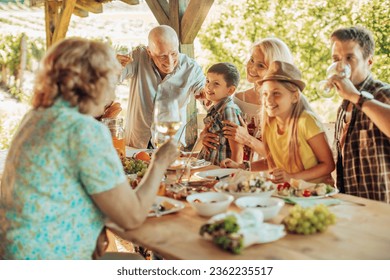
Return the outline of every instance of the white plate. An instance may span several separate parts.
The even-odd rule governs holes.
[[[292,196],[294,195],[286,196],[280,195],[276,192],[278,191],[276,189],[275,192],[273,196],[282,198],[287,199],[292,198],[290,199],[299,200],[303,200],[320,199],[325,198],[336,194],[339,193],[339,190],[335,188],[332,187],[333,189],[334,190],[324,195],[320,196],[313,195],[309,197],[304,197]]]
[[[193,175],[195,176],[202,179],[215,180],[216,177],[223,177],[223,176],[232,174],[236,173],[242,169],[219,168],[221,169],[216,169],[198,172],[197,172]],[[227,178],[224,180],[228,179],[230,178]]]
[[[173,171],[182,169],[184,166],[187,159],[185,158],[177,160],[173,163],[172,163],[170,167],[168,167],[169,172],[170,171]],[[211,162],[207,161],[204,161],[199,164],[196,164],[196,159],[190,161],[190,169],[193,170],[198,169],[211,165]]]
[[[164,215],[176,212],[182,210],[185,206],[185,204],[183,202],[170,198],[162,196],[157,196],[154,203],[158,205],[159,204],[164,201],[166,201],[174,205],[174,207],[168,210],[164,211],[160,211],[160,215]],[[148,217],[154,217],[156,216],[154,212],[150,212],[148,215]]]

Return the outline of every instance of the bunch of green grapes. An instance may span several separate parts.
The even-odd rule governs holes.
[[[130,174],[137,174],[137,176],[142,177],[145,173],[147,169],[148,166],[147,165],[144,161],[136,159],[130,158],[124,157],[126,158],[122,158],[122,163],[125,173]]]
[[[283,222],[289,232],[308,235],[309,234],[313,234],[317,232],[322,232],[326,230],[329,225],[335,224],[336,217],[333,213],[329,211],[328,207],[322,204],[320,204],[313,207],[307,208],[303,208],[299,205],[295,205],[290,211],[289,215],[285,218],[284,218]]]

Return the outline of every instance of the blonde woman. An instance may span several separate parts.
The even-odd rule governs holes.
[[[251,171],[262,170],[270,170],[276,183],[289,182],[291,178],[317,182],[331,183],[331,173],[335,167],[333,157],[323,129],[321,124],[310,108],[302,92],[306,84],[301,79],[301,73],[294,65],[279,61],[273,61],[263,79],[258,82],[261,87],[263,98],[262,137],[266,153],[266,159],[254,162],[250,166]],[[225,167],[241,168],[250,167],[226,159],[221,165]]]
[[[253,83],[253,87],[244,91],[235,94],[233,100],[239,107],[243,113],[244,119],[241,119],[242,127],[230,121],[225,121],[224,134],[227,139],[232,140],[244,145],[244,160],[253,161],[254,152],[262,156],[266,154],[260,139],[261,133],[260,124],[262,104],[261,101],[261,95],[259,88],[256,82],[262,79],[269,67],[270,63],[276,60],[293,63],[293,57],[287,45],[281,40],[277,38],[266,38],[254,43],[250,50],[250,57],[246,65],[247,81]],[[213,145],[218,143],[212,134],[207,134],[202,143],[209,148],[217,148]]]
[[[32,109],[23,119],[10,147],[1,184],[0,209],[0,258],[9,259],[91,259],[95,248],[97,239],[104,226],[103,217],[107,217],[123,228],[130,229],[137,227],[144,221],[151,206],[166,168],[177,156],[176,147],[171,141],[164,145],[155,154],[148,171],[136,192],[129,186],[120,161],[114,148],[108,128],[93,118],[102,114],[107,101],[114,99],[114,89],[120,70],[120,66],[112,50],[105,44],[77,38],[72,38],[61,41],[50,49],[43,59],[40,70],[37,75],[32,102]]]

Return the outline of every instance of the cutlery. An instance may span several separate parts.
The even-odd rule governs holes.
[[[206,176],[207,179],[217,180],[221,180],[222,179],[227,178],[234,175],[234,173],[230,174],[229,174],[221,176]]]
[[[347,200],[339,198],[335,198],[338,199],[341,201],[357,205],[358,206],[366,206],[366,204],[358,202],[352,201]],[[332,197],[331,195],[330,197]]]
[[[198,137],[192,149],[190,154],[185,162],[184,168],[180,176],[177,181],[179,183],[180,183],[183,176],[185,172],[186,167],[187,168],[193,154],[200,139],[199,137]]]

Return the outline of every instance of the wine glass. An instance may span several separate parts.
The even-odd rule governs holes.
[[[349,64],[344,63],[341,61],[340,61],[332,63],[328,68],[327,71],[327,79],[325,80],[320,81],[317,86],[317,91],[322,97],[327,98],[332,98],[335,93],[335,87],[329,80],[332,76],[336,75],[342,78],[344,77],[349,79],[351,75],[351,69],[349,65]]]
[[[159,148],[165,141],[165,136],[158,131],[157,130],[155,125],[153,122],[152,126],[152,130],[151,128],[152,133],[152,137],[151,141],[154,147],[155,148]]]
[[[178,101],[176,100],[163,99],[155,101],[154,114],[154,123],[156,131],[164,135],[170,139],[175,135],[180,128],[182,123],[181,121]]]

